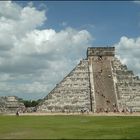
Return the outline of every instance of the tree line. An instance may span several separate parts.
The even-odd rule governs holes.
[[[42,100],[43,99],[33,100],[29,100],[19,99],[20,101],[24,103],[25,107],[34,107],[38,105]]]

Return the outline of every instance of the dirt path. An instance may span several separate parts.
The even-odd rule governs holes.
[[[20,113],[20,116],[40,116],[55,115],[76,115],[91,116],[140,116],[140,113],[136,112],[137,113],[83,113],[85,114],[79,113],[38,113],[34,112],[36,113]],[[16,115],[14,114],[5,114],[8,115]]]

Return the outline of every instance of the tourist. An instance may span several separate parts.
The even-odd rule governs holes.
[[[19,116],[19,111],[17,111],[16,114],[16,116]]]

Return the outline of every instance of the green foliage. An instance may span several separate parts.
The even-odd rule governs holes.
[[[131,117],[125,116],[127,117],[107,116],[109,117],[101,116],[84,116],[81,115],[77,116],[22,116],[18,117],[14,116],[0,116],[0,139],[139,139],[140,137],[140,117]]]
[[[40,99],[36,101],[34,100],[22,100],[23,104],[24,102],[25,107],[34,107],[38,105],[40,103],[41,99]]]

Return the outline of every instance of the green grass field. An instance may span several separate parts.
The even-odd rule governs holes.
[[[7,138],[12,139],[65,139],[116,139],[135,139],[140,138],[140,117],[135,116],[131,117],[126,116],[128,117],[120,116],[119,117],[113,116],[81,116],[22,116],[18,117],[14,116],[0,116],[0,138],[3,139]]]

